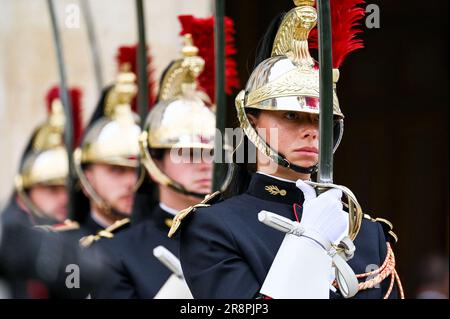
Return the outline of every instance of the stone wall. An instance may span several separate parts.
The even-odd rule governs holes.
[[[20,157],[27,141],[34,128],[45,119],[45,96],[48,89],[58,82],[57,62],[53,44],[50,20],[47,8],[47,0],[0,0],[0,150],[1,154],[0,177],[0,204],[6,200],[12,190],[13,177],[17,170]],[[83,91],[84,123],[88,120],[95,106],[98,96],[88,42],[86,26],[84,22],[79,0],[56,0],[55,5],[62,37],[69,85],[81,87]],[[151,48],[154,63],[155,79],[158,83],[162,71],[172,59],[178,57],[181,45],[181,41],[178,35],[180,28],[177,18],[178,14],[191,14],[202,17],[211,15],[213,7],[213,0],[165,0],[144,0],[145,10],[147,40]],[[137,26],[135,0],[89,0],[101,56],[104,82],[109,83],[113,80],[116,73],[115,53],[119,46],[137,43]]]

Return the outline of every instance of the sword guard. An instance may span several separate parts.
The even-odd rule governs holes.
[[[349,232],[348,236],[353,242],[356,237],[360,229],[363,217],[363,213],[362,209],[355,196],[351,190],[344,186],[331,183],[321,183],[309,181],[304,181],[309,185],[315,188],[317,195],[319,195],[330,189],[334,188],[338,189],[342,191],[343,195],[342,201],[344,206],[348,209],[349,217]]]

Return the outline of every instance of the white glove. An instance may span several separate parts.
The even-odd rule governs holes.
[[[261,288],[260,293],[266,296],[276,299],[328,299],[330,286],[329,283],[329,277],[332,267],[332,260],[325,250],[311,240],[305,237],[299,237],[293,234],[286,234]]]
[[[314,188],[301,180],[298,180],[295,185],[303,192],[305,200],[303,206],[303,211],[300,223],[305,229],[313,230],[331,242],[337,244],[339,243],[341,239],[347,235],[349,227],[348,214],[343,210],[343,206],[341,201],[342,191],[337,189],[331,189],[317,196]]]
[[[313,187],[299,180],[296,184],[298,188],[302,190],[305,198],[299,230],[286,235],[273,262],[260,291],[264,295],[274,298],[304,298],[329,299],[330,275],[332,272],[332,258],[328,253],[331,243],[337,243],[348,233],[348,216],[342,209],[341,197],[343,192],[334,188],[318,196]],[[280,222],[276,228],[282,230],[284,222]]]

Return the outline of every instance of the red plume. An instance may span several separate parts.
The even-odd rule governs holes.
[[[204,18],[196,18],[191,15],[180,15],[178,18],[181,24],[182,30],[179,35],[191,34],[194,44],[199,50],[199,54],[205,61],[205,69],[199,77],[199,85],[206,92],[213,102],[215,101],[215,61],[214,38],[214,17]],[[225,92],[229,95],[233,93],[233,89],[239,88],[239,82],[236,62],[231,56],[236,54],[234,34],[235,34],[233,19],[226,17],[224,18],[225,40]]]
[[[361,25],[361,20],[365,15],[365,9],[357,6],[365,3],[365,0],[330,0],[331,19],[332,37],[333,41],[332,45],[333,57],[333,68],[339,68],[343,63],[348,54],[356,50],[364,47],[363,40],[355,38],[358,34],[364,32],[359,28]],[[309,38],[309,48],[318,49],[318,30],[316,26],[311,32]]]
[[[81,102],[82,92],[80,88],[76,87],[69,88],[69,97],[71,102],[72,110],[73,132],[73,142],[75,147],[79,145],[83,129],[82,124],[82,109]],[[47,93],[46,98],[47,106],[47,110],[49,114],[51,111],[51,105],[54,100],[60,98],[59,90],[59,86],[53,86]]]
[[[118,71],[120,71],[122,66],[126,63],[128,63],[130,67],[130,71],[134,73],[138,77],[137,60],[137,49],[138,45],[132,45],[130,46],[123,46],[119,47],[117,54]],[[156,101],[156,97],[154,93],[156,84],[154,80],[154,69],[152,66],[152,57],[147,53],[147,68],[148,90],[148,110],[153,106]],[[137,113],[137,98],[135,98],[132,103],[132,107],[133,111]],[[147,47],[147,52],[149,51]]]

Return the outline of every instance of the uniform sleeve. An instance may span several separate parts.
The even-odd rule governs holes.
[[[195,212],[183,223],[180,236],[180,258],[185,278],[194,298],[207,299],[217,298],[222,299],[248,299],[257,297],[260,287],[255,275],[242,257],[232,233],[221,216],[211,208],[207,209],[200,209]]]
[[[120,252],[115,250],[110,249],[109,245],[99,241],[95,248],[102,250],[102,253],[106,256],[104,264],[105,278],[100,285],[98,285],[92,295],[93,299],[132,299],[137,298],[136,291],[133,283],[129,281],[130,276],[127,275],[126,267],[124,266]]]
[[[379,240],[380,260],[382,264],[385,260],[387,255],[387,240],[381,224],[377,223],[378,226]],[[386,277],[381,283],[382,298],[385,296],[389,289],[391,281],[391,276]],[[397,288],[395,281],[395,277],[394,279],[394,284],[391,292],[388,298],[389,299],[398,299],[398,295]]]
[[[3,229],[3,236],[0,251],[0,272],[4,271],[12,283],[24,280],[37,280],[45,286],[49,297],[68,299],[74,299],[85,298],[103,278],[103,272],[101,268],[102,256],[90,251],[82,251],[77,244],[67,240],[59,233],[45,232],[41,230],[33,229],[19,225],[13,225]]]

